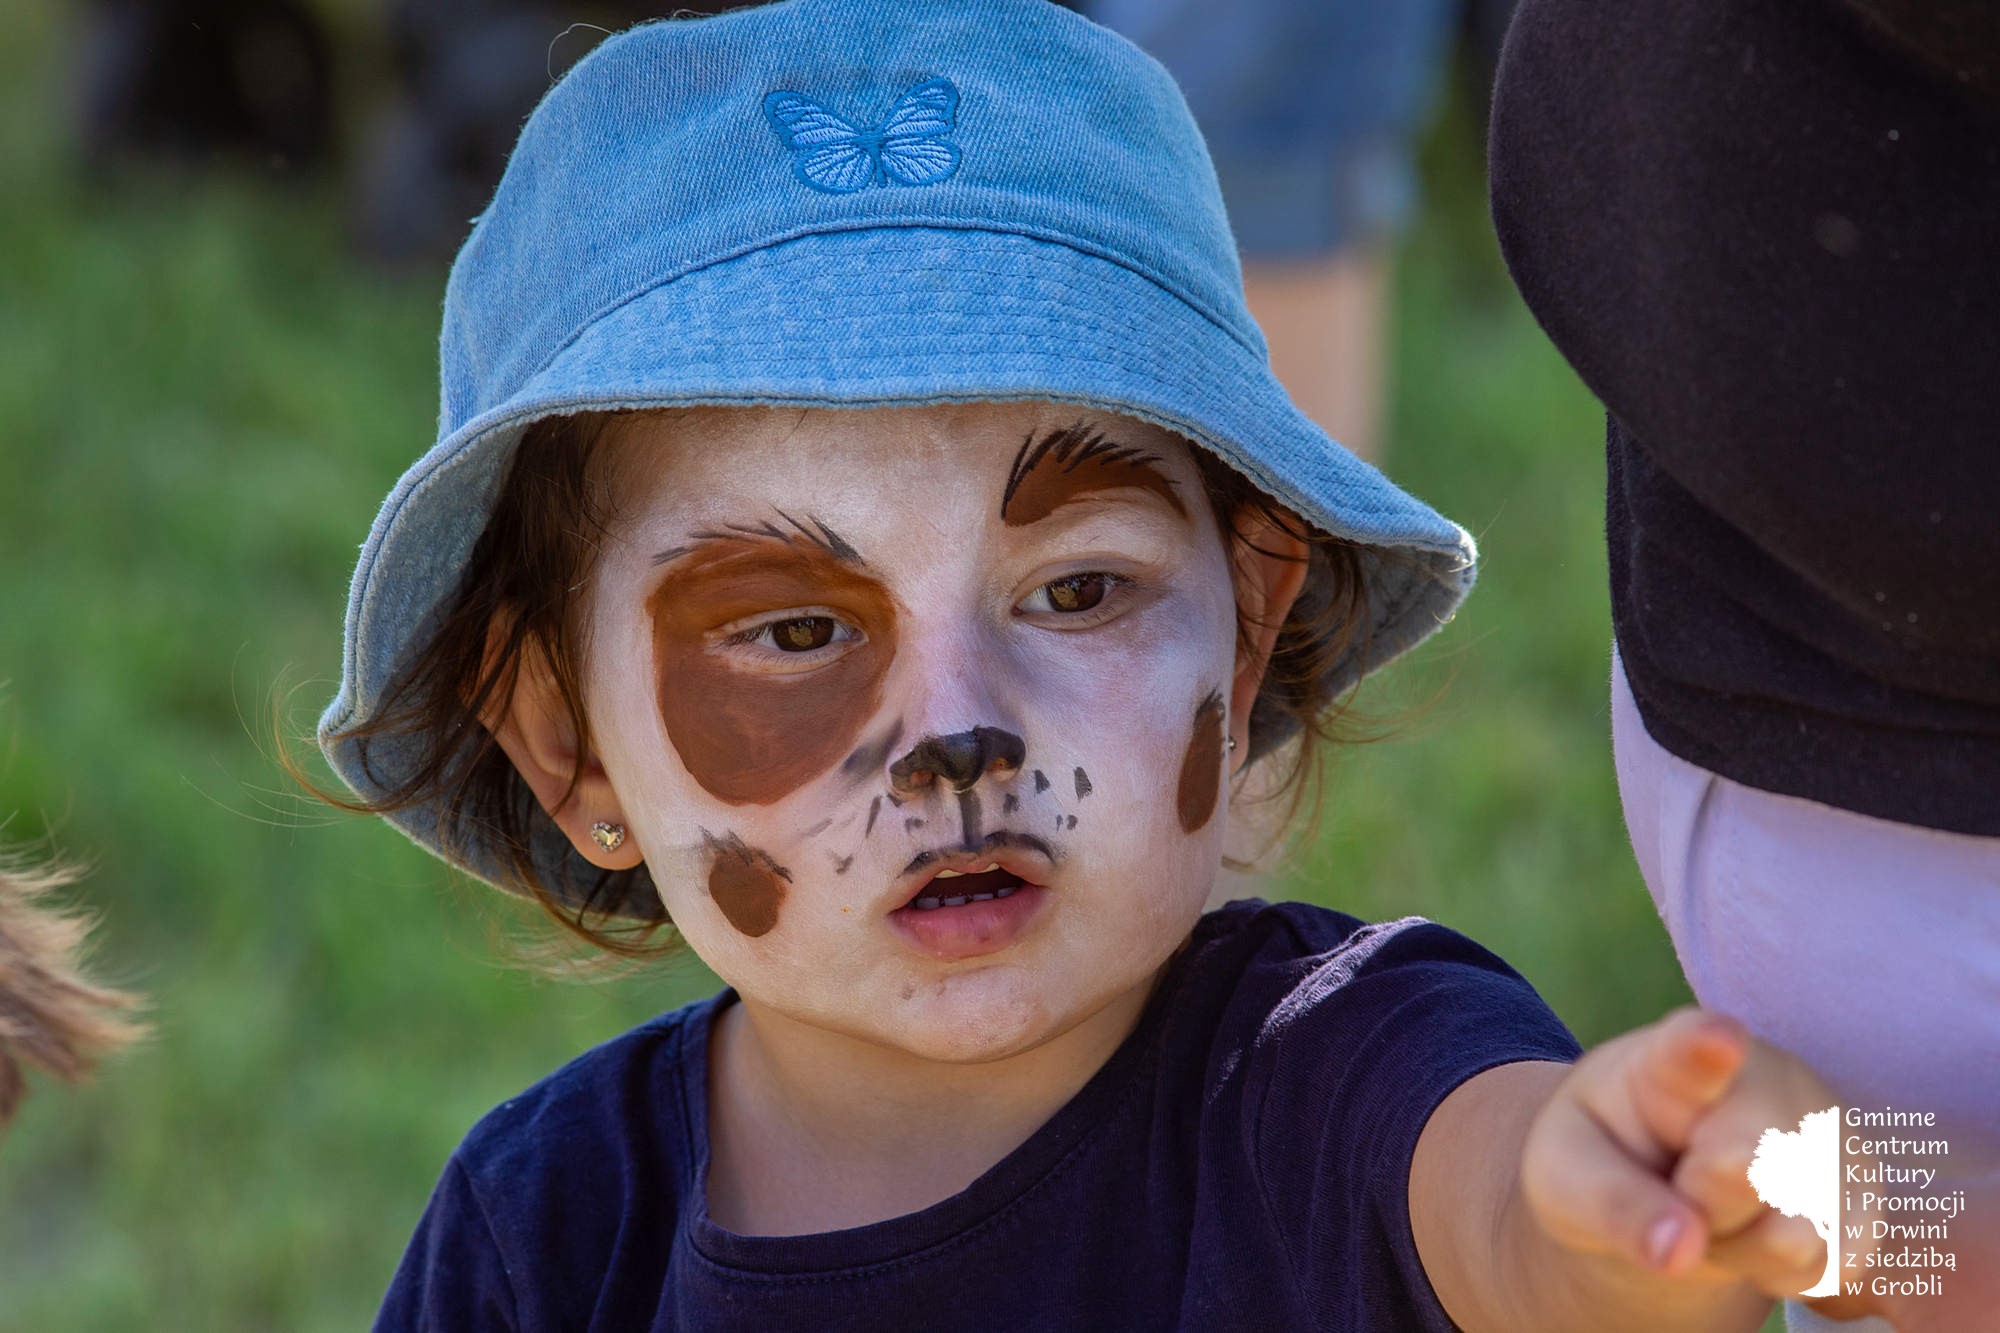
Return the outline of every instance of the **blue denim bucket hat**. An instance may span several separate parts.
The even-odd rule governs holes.
[[[357,740],[450,607],[524,429],[551,414],[687,405],[879,406],[1025,398],[1062,401],[1148,420],[1212,452],[1322,531],[1363,545],[1372,630],[1328,672],[1327,699],[1448,621],[1474,579],[1473,539],[1331,440],[1295,408],[1270,371],[1265,342],[1245,309],[1236,250],[1204,142],[1169,74],[1129,42],[1048,0],[788,0],[708,18],[654,21],[605,40],[551,89],[526,124],[493,200],[466,240],[448,279],[441,344],[442,402],[437,444],[404,475],[376,518],[353,576],[339,693],[320,720],[319,739],[334,769],[364,799],[378,799],[416,769],[417,738]],[[449,843],[435,807],[390,814],[408,836],[483,878],[512,887],[493,848]],[[548,820],[532,848],[545,885],[579,884],[599,876]],[[625,908],[633,916],[660,915],[643,873]]]

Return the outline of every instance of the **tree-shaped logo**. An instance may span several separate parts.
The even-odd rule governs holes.
[[[1804,1115],[1796,1132],[1773,1128],[1763,1131],[1748,1170],[1749,1181],[1763,1202],[1787,1216],[1805,1216],[1828,1245],[1828,1263],[1819,1282],[1801,1295],[1813,1297],[1839,1295],[1840,1250],[1838,1242],[1840,1205],[1839,1106]]]

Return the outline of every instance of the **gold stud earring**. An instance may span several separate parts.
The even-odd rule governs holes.
[[[616,851],[626,839],[626,830],[624,825],[600,821],[593,824],[590,831],[592,838],[601,849],[608,853]]]

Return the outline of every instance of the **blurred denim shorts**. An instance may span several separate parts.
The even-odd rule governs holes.
[[[1213,156],[1240,251],[1253,259],[1310,259],[1397,232],[1413,213],[1417,197],[1412,145],[1449,56],[1456,6],[1448,0],[1192,0],[1078,0],[1076,8],[1132,40],[1162,63],[1178,81]]]

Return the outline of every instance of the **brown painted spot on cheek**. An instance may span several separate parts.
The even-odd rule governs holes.
[[[1224,746],[1223,720],[1224,709],[1220,693],[1212,690],[1196,709],[1189,743],[1180,771],[1177,789],[1177,812],[1183,831],[1192,834],[1205,826],[1212,816],[1219,795]]]
[[[681,760],[704,791],[729,804],[771,804],[840,763],[880,704],[883,681],[895,649],[895,611],[886,588],[820,548],[742,539],[706,543],[663,581],[647,603],[654,623],[657,695],[667,732]],[[862,642],[822,665],[786,673],[757,670],[748,663],[749,645],[724,646],[716,631],[749,616],[807,606],[830,606],[861,631]]]
[[[710,896],[729,923],[743,935],[754,938],[768,933],[777,924],[791,874],[763,852],[746,846],[735,833],[719,839],[703,831],[703,838],[711,858],[708,882]]]

